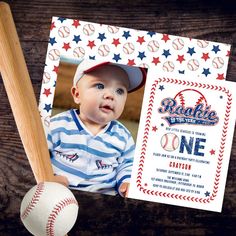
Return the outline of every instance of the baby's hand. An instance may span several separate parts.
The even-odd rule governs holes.
[[[119,188],[119,192],[121,193],[123,197],[127,198],[128,196],[129,186],[130,184],[125,182],[121,184]]]
[[[54,176],[54,182],[60,183],[61,184],[67,187],[69,186],[69,182],[66,176],[59,175],[55,175],[57,176]]]

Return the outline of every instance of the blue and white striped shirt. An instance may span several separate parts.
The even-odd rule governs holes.
[[[48,135],[48,143],[51,156],[51,160],[53,168],[55,174],[59,175],[63,175],[67,177],[69,181],[69,187],[73,189],[103,193],[113,195],[117,194],[120,185],[124,182],[129,182],[133,163],[134,149],[135,147],[133,139],[129,131],[119,122],[114,120],[108,123],[104,129],[96,135],[93,135],[84,125],[77,114],[78,110],[73,109],[59,114],[51,118],[50,127],[50,132]]]

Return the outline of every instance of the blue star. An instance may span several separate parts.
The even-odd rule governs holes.
[[[121,35],[127,39],[130,37],[131,37],[130,32],[131,31],[124,31],[123,35]]]
[[[147,34],[151,36],[149,37],[151,37],[157,33],[149,31]]]
[[[46,110],[48,112],[52,109],[51,104],[45,104],[44,110]]]
[[[159,87],[159,91],[160,89],[161,91],[165,89],[163,85],[160,85]]]
[[[196,53],[194,49],[194,47],[192,48],[188,48],[187,54],[188,52],[191,56],[195,53]]]
[[[95,60],[95,56],[89,56],[89,59],[94,60]]]
[[[162,128],[164,125],[162,122],[161,124]]]
[[[167,50],[164,49],[163,52],[162,56],[163,54],[166,58],[171,55],[169,51],[171,51],[169,49]]]
[[[204,67],[203,70],[202,75],[203,73],[206,77],[210,74],[212,73],[210,71],[209,68],[205,69]]]
[[[223,96],[221,94],[220,99],[223,99]]]
[[[185,74],[185,70],[180,71],[182,70],[178,70],[179,74]]]
[[[206,197],[209,197],[210,196],[210,192],[207,191],[204,193]]]
[[[216,55],[219,51],[222,51],[219,49],[219,45],[215,46],[217,45],[213,45],[213,47],[212,51],[214,51]]]
[[[146,57],[145,52],[139,52],[139,55],[138,56],[141,60]]]
[[[121,54],[114,54],[114,56],[115,57],[111,58],[117,62],[120,60],[121,60],[120,55]]]
[[[74,40],[77,44],[80,40],[81,41],[80,35],[74,35],[74,37],[73,42]]]
[[[55,39],[55,37],[51,38],[49,38],[49,42],[52,46],[56,43],[57,43]]]
[[[101,34],[100,32],[98,38],[98,40],[99,38],[102,42],[105,38],[106,40],[105,33]]]
[[[58,20],[62,22],[61,23],[63,23],[63,21],[67,20],[65,19],[67,18],[59,17],[58,16]]]

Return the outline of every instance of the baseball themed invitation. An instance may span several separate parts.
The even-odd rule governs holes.
[[[147,68],[147,77],[141,115],[140,119],[129,193],[129,197],[138,199],[216,211],[220,211],[222,204],[235,119],[234,97],[233,90],[236,86],[232,83],[225,82],[230,52],[230,45],[221,43],[141,30],[127,28],[58,17],[53,17],[51,25],[39,105],[39,109],[46,137],[50,131],[50,121],[55,101],[54,97],[60,72],[65,62],[73,67],[78,65],[83,60],[107,61],[132,66]]]
[[[227,82],[216,83],[213,81],[208,83],[206,80],[191,80],[187,77],[169,77],[154,70],[149,70],[148,77],[146,84],[138,136],[129,197],[139,199],[190,207],[220,212],[221,210],[230,155],[235,123],[236,114],[235,103],[235,91],[236,87],[235,83]]]

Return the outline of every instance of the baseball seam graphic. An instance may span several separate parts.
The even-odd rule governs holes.
[[[53,209],[48,218],[47,224],[46,227],[46,232],[48,236],[55,236],[54,228],[55,222],[57,217],[64,208],[69,205],[74,204],[78,205],[78,202],[73,198],[64,198],[66,199],[62,200],[58,203],[56,205]]]
[[[168,137],[166,133],[164,136],[165,140],[164,138],[165,142],[163,146],[164,150],[165,149],[168,143]]]
[[[180,92],[179,96],[180,98],[181,104],[184,108],[185,104],[185,100],[183,95],[182,92]]]
[[[175,142],[175,141],[177,138],[176,134],[172,140],[172,149],[175,150],[176,149]]]
[[[44,188],[44,183],[39,183],[31,200],[21,215],[21,219],[25,219],[29,214],[35,206],[39,200],[41,195],[42,195]]]
[[[196,105],[198,105],[204,100],[206,99],[202,96],[201,96],[196,103]],[[207,104],[206,105],[207,107]]]
[[[225,87],[214,85],[210,85],[202,83],[193,82],[181,80],[165,78],[160,78],[154,82],[151,89],[149,103],[147,111],[145,126],[142,143],[141,149],[141,153],[139,163],[139,167],[137,175],[136,185],[138,189],[144,193],[161,197],[165,197],[174,199],[179,200],[185,200],[193,202],[205,203],[203,204],[209,203],[215,199],[217,195],[222,167],[223,156],[224,152],[229,123],[229,119],[231,111],[232,99],[232,94]],[[153,104],[158,83],[162,82],[171,83],[178,85],[184,85],[206,89],[224,92],[227,96],[226,111],[225,110],[224,123],[221,138],[220,145],[219,154],[217,162],[215,178],[214,177],[213,184],[214,182],[213,189],[211,195],[207,198],[197,197],[173,193],[164,192],[162,191],[157,191],[148,189],[141,184],[142,180],[142,172],[144,167],[145,161],[145,157],[147,148],[147,144],[149,135],[151,119],[153,108]]]

